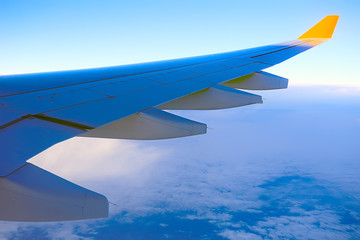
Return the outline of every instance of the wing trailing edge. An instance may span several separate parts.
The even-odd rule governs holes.
[[[155,108],[152,108],[129,116],[118,120],[95,129],[86,132],[78,136],[87,137],[107,138],[122,139],[147,140],[166,139],[205,134],[207,130],[206,124],[187,119]]]
[[[77,220],[99,218],[103,218],[108,216],[108,201],[104,196],[79,186],[59,177],[32,164],[28,163],[16,171],[5,177],[0,177],[0,220],[13,221],[39,222],[58,221]]]
[[[288,87],[288,79],[272,74],[262,71],[260,71],[247,75],[222,83],[222,85],[234,88],[252,90],[270,90],[283,89]]]
[[[220,85],[216,85],[211,87],[189,95],[179,98],[158,106],[159,108],[169,110],[209,110],[230,108],[243,106],[252,104],[261,103],[263,102],[261,96],[249,93],[224,86]]]

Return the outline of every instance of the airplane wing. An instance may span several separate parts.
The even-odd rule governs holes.
[[[206,133],[207,128],[205,124],[177,116],[166,111],[175,109],[192,110],[206,110],[236,107],[263,102],[261,96],[245,92],[237,89],[262,90],[287,88],[288,80],[263,71],[298,54],[331,39],[338,17],[333,15],[325,18],[296,40],[255,48],[218,54],[180,59],[122,66],[57,72],[0,76],[0,220],[19,221],[52,221],[100,218],[108,216],[108,201],[104,196],[78,186],[25,161],[55,144],[75,136],[124,139],[162,139],[188,136]]]

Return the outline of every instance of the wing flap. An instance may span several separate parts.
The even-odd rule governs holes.
[[[262,103],[262,98],[258,95],[248,93],[243,91],[235,90],[235,89],[219,85],[214,86],[200,91],[166,103],[158,106],[159,108],[169,110],[206,110],[221,109],[237,107],[258,103]]]
[[[32,164],[27,164],[6,177],[0,177],[0,220],[13,221],[41,222],[50,221],[56,221],[77,220],[108,217],[108,202],[106,198],[99,194],[81,187],[63,179]]]
[[[254,90],[267,90],[280,89],[287,88],[288,84],[288,79],[272,74],[266,72],[260,71],[261,72],[257,72],[244,76],[238,78],[222,83],[222,85],[227,86],[233,88],[243,89]]]
[[[151,109],[138,113],[129,116],[81,134],[80,136],[87,137],[113,138],[118,139],[126,139],[149,140],[162,139],[175,138],[196,135],[206,133],[207,127],[205,124],[190,120],[152,107]]]

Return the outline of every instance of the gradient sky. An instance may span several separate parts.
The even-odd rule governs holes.
[[[360,31],[360,2],[356,0],[252,1],[225,0],[217,1],[107,1],[84,0],[32,1],[0,0],[0,74],[10,74],[97,67],[193,56],[247,48],[295,39],[326,15],[341,15],[333,40],[267,70],[290,80],[289,90],[256,92],[264,97],[264,104],[217,111],[175,111],[179,115],[208,124],[210,128],[207,135],[162,141],[132,141],[77,138],[61,143],[31,159],[33,163],[80,185],[106,195],[111,203],[110,219],[40,224],[0,222],[0,239],[156,239],[291,239],[360,239],[360,166],[359,162],[360,150],[358,137],[360,133],[360,77],[358,66]]]
[[[358,84],[359,74],[357,67],[359,50],[357,44],[360,40],[360,32],[358,27],[360,2],[356,0],[323,0],[313,1],[307,0],[299,2],[284,0],[269,1],[263,0],[245,1],[233,0],[211,1],[202,0],[192,1],[188,0],[178,1],[128,1],[68,0],[10,1],[0,0],[0,27],[1,31],[0,50],[0,74],[7,74],[96,67],[192,56],[241,49],[295,39],[318,21],[327,15],[334,14],[341,15],[333,40],[314,50],[303,54],[285,63],[271,69],[292,79],[292,83],[333,84]]]

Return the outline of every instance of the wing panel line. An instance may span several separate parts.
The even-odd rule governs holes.
[[[0,126],[0,130],[1,130],[16,124],[26,119],[36,118],[37,119],[45,121],[50,122],[57,124],[74,128],[85,131],[89,130],[94,129],[93,127],[82,124],[77,123],[69,121],[51,117],[47,116],[43,114],[38,114],[34,115],[28,114],[5,124]]]
[[[275,52],[280,51],[285,48],[285,49],[289,48],[288,46],[290,45],[291,47],[296,46],[298,46],[302,44],[306,44],[302,40],[302,43],[298,44],[299,43],[294,43],[286,45],[280,46],[282,45],[274,45],[276,49],[277,50],[259,50],[252,53],[251,54],[247,53],[241,53],[242,50],[240,50],[232,52],[228,52],[225,54],[229,54],[238,52],[238,55],[227,56],[222,58],[219,58],[211,60],[207,60],[200,62],[184,65],[173,67],[169,67],[157,70],[141,72],[132,74],[118,75],[106,78],[103,78],[95,80],[78,83],[71,84],[60,86],[58,86],[47,88],[42,89],[23,92],[5,95],[0,96],[0,98],[29,93],[36,92],[44,91],[54,89],[67,87],[85,84],[104,81],[119,78],[134,76],[138,76],[144,74],[154,73],[171,70],[184,68],[203,64],[220,61],[233,58],[239,57],[250,58],[256,57],[259,55],[252,55],[261,52],[267,51],[268,52],[262,54],[269,54]],[[265,47],[269,47],[272,45],[266,45],[268,46],[263,46]],[[250,49],[245,49],[248,50],[252,50]]]

